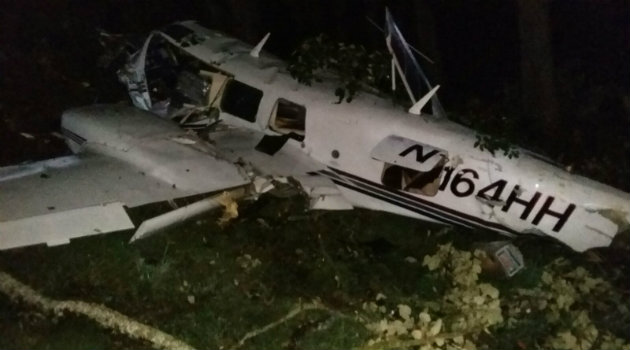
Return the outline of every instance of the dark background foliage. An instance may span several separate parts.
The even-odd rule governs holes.
[[[630,22],[628,1],[594,0],[566,1],[430,0],[398,1],[362,0],[246,1],[242,0],[142,1],[100,0],[92,1],[63,0],[39,1],[10,1],[1,5],[0,18],[0,165],[53,156],[63,152],[63,144],[48,133],[57,127],[60,113],[69,107],[99,102],[125,100],[125,90],[115,79],[115,65],[102,66],[103,50],[98,41],[98,29],[116,33],[143,33],[177,20],[194,19],[211,28],[218,29],[253,44],[267,32],[273,33],[266,49],[282,57],[288,57],[303,39],[323,33],[333,40],[364,45],[369,50],[384,48],[383,36],[365,17],[382,26],[385,6],[389,7],[409,42],[434,59],[434,65],[423,62],[433,82],[441,84],[440,94],[447,111],[460,120],[484,131],[505,133],[515,142],[547,154],[576,171],[621,188],[629,190],[630,131]],[[544,25],[548,30],[543,36],[550,44],[542,55],[551,64],[541,77],[543,83],[538,91],[536,81],[523,74],[523,64],[541,55],[524,49],[540,43],[539,29]],[[532,9],[546,15],[531,18]],[[19,134],[28,133],[35,136],[34,141]]]

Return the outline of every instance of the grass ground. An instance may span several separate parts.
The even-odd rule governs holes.
[[[128,232],[75,240],[68,245],[49,248],[34,247],[0,253],[0,268],[45,295],[59,300],[72,299],[100,303],[173,335],[198,348],[236,348],[244,335],[279,319],[296,306],[317,299],[329,309],[304,312],[272,329],[245,341],[242,348],[271,349],[345,349],[363,346],[373,335],[356,316],[362,316],[362,303],[374,300],[380,292],[388,297],[384,303],[394,308],[398,303],[416,305],[418,301],[439,301],[448,283],[422,267],[423,256],[436,252],[438,245],[451,242],[458,247],[469,250],[475,243],[503,239],[492,233],[453,229],[387,214],[361,210],[350,212],[307,212],[302,198],[280,199],[263,196],[259,201],[241,206],[240,217],[222,228],[216,224],[217,213],[203,217],[171,231],[130,245]],[[0,348],[25,349],[114,349],[147,348],[149,344],[131,340],[98,327],[94,322],[81,317],[54,317],[25,305],[10,302],[4,295],[0,295]],[[515,242],[524,254],[527,268],[510,280],[491,280],[503,296],[508,296],[520,288],[532,288],[539,282],[544,266],[560,255],[594,270],[593,264],[587,264],[582,257],[553,242],[530,238]],[[521,320],[519,327],[510,329],[499,327],[482,342],[492,347],[524,349],[535,348],[551,332],[543,316],[534,312]],[[608,311],[593,319],[598,325],[628,340],[629,320]],[[595,273],[620,283],[609,271]]]

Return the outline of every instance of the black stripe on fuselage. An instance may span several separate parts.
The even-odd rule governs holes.
[[[438,221],[447,223],[455,225],[462,225],[467,227],[471,227],[459,221],[454,221],[447,218],[436,215],[433,213],[422,209],[415,205],[403,202],[400,202],[390,197],[367,190],[358,186],[355,186],[339,180],[331,179],[334,183],[340,186],[345,187],[359,193],[372,197],[399,207]]]
[[[512,234],[519,234],[518,232],[500,224],[483,220],[477,217],[451,209],[398,190],[393,189],[349,173],[333,168],[329,169],[333,171],[323,170],[317,173],[328,177],[336,184],[387,202],[439,221],[456,224],[468,227],[474,226],[483,228],[503,231]]]

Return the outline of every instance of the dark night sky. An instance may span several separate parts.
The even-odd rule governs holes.
[[[106,0],[97,1],[55,0],[47,2],[15,0],[3,10],[0,38],[5,49],[15,45],[27,45],[33,38],[28,36],[23,44],[23,34],[54,38],[59,41],[76,41],[71,38],[56,38],[56,33],[67,36],[71,30],[82,31],[77,36],[85,36],[92,28],[100,27],[113,32],[143,32],[180,19],[196,19],[210,27],[220,29],[252,43],[269,31],[273,34],[267,48],[284,56],[304,38],[323,32],[341,41],[362,43],[371,48],[383,48],[383,36],[364,18],[369,17],[382,25],[385,6],[389,6],[401,29],[411,42],[423,51],[431,53],[438,61],[438,68],[434,78],[444,86],[442,92],[461,104],[463,96],[480,96],[492,99],[494,93],[517,81],[519,72],[519,44],[516,2],[491,0],[453,1],[425,0],[422,6],[409,5],[418,2],[353,0],[343,1],[292,1],[286,0],[262,2],[225,0],[215,1],[136,1]],[[552,1],[551,6],[553,49],[557,65],[583,70],[596,82],[611,80],[623,86],[629,86],[630,33],[629,1],[592,0],[588,1]],[[423,47],[423,30],[433,30],[433,47]]]
[[[366,20],[366,15],[379,24],[383,23],[385,6],[389,7],[401,30],[410,43],[437,60],[433,67],[421,61],[433,83],[442,85],[440,96],[447,111],[484,113],[490,110],[508,114],[515,111],[520,81],[520,47],[517,0],[437,0],[411,1],[353,0],[253,1],[235,0],[143,1],[109,0],[82,1],[76,0],[9,0],[0,12],[0,143],[19,139],[19,131],[41,132],[56,129],[61,111],[73,106],[126,99],[124,88],[116,80],[114,71],[96,68],[98,58],[102,51],[98,43],[97,27],[116,33],[143,33],[177,20],[195,19],[210,28],[220,30],[253,44],[267,32],[272,33],[266,49],[280,56],[287,56],[304,38],[324,33],[339,41],[360,43],[371,49],[384,49],[383,35]],[[622,175],[629,172],[630,145],[628,132],[630,121],[630,0],[556,0],[550,2],[550,20],[555,78],[565,125],[573,129],[560,137],[567,149],[591,149],[567,158],[592,158],[618,151],[613,157],[626,159]],[[20,148],[4,148],[0,155],[0,163],[12,162],[37,149],[25,145]],[[91,88],[82,87],[87,80]],[[594,129],[603,129],[595,136]]]

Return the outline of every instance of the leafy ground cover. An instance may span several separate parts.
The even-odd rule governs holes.
[[[525,256],[527,268],[509,280],[481,271],[486,258],[474,249],[478,244],[502,238],[492,233],[449,228],[382,213],[360,210],[349,212],[307,212],[301,196],[285,199],[264,196],[258,201],[241,205],[239,218],[222,227],[216,223],[218,212],[166,233],[129,245],[129,232],[75,240],[69,245],[50,248],[34,247],[0,253],[0,268],[44,295],[57,300],[78,300],[101,304],[168,333],[197,348],[326,349],[371,348],[505,348],[522,349],[553,348],[608,349],[628,348],[630,319],[627,302],[628,284],[622,265],[587,261],[588,256],[576,254],[554,242],[529,237],[515,241]],[[146,348],[151,345],[108,330],[82,316],[50,314],[0,294],[0,348],[51,349]]]

